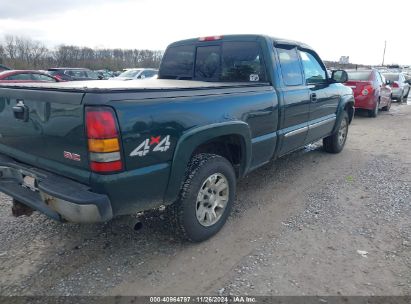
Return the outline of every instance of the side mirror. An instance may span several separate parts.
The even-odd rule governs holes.
[[[338,83],[344,83],[348,81],[348,75],[346,71],[344,70],[336,70],[332,71],[331,79],[335,82]]]
[[[391,83],[391,81],[390,80],[386,80],[386,85],[390,85]]]

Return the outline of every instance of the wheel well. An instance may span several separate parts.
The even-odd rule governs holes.
[[[349,119],[350,124],[352,120],[354,115],[354,103],[347,103],[344,108],[344,110],[348,113]]]
[[[243,151],[242,147],[243,145],[243,141],[240,135],[236,135],[227,135],[218,137],[208,141],[202,144],[196,148],[192,155],[193,156],[200,153],[205,153],[216,154],[226,158],[233,166],[238,178],[240,176],[240,172],[243,155]]]

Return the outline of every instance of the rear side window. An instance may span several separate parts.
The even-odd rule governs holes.
[[[278,54],[281,68],[282,77],[285,85],[289,86],[302,85],[303,81],[299,58],[297,53],[296,48],[285,48],[277,47]]]
[[[267,81],[266,72],[260,47],[257,42],[226,42],[215,45],[181,46],[168,48],[161,67],[160,78],[185,79],[193,79],[207,81],[240,82],[263,82]],[[192,70],[195,65],[194,76]]]
[[[191,79],[192,75],[194,60],[194,45],[188,45],[186,46],[177,46],[168,48],[162,63],[161,70],[161,78],[182,79]]]

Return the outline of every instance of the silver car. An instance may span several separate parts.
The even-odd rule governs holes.
[[[141,68],[139,69],[129,69],[122,73],[118,76],[111,79],[120,80],[125,80],[144,79],[153,78],[157,76],[159,70],[155,69],[145,68]]]
[[[403,73],[383,73],[384,76],[392,89],[392,98],[395,99],[400,102],[407,100],[409,92],[410,92],[410,85],[407,81]]]

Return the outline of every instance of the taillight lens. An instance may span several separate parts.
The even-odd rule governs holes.
[[[373,87],[371,86],[367,86],[362,90],[361,94],[364,96],[366,96],[372,93],[373,91]]]
[[[115,117],[112,108],[87,108],[86,114],[87,134],[89,139],[95,139],[114,138],[118,136],[118,132]]]
[[[397,83],[396,81],[392,83],[392,87],[395,88],[399,88],[399,86],[398,81]]]
[[[90,169],[95,172],[105,173],[121,171],[123,168],[123,163],[121,158],[119,133],[115,114],[112,108],[106,107],[87,107],[85,115],[86,126],[88,141],[88,146],[90,158]]]

